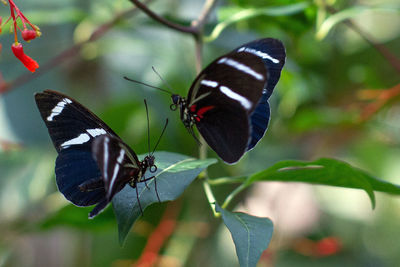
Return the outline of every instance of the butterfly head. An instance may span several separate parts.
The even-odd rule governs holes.
[[[170,109],[174,111],[176,110],[179,105],[180,107],[185,104],[185,100],[179,95],[175,94],[173,94],[171,95],[172,101],[173,102],[170,106]]]
[[[155,159],[154,155],[149,155],[145,157],[142,163],[142,169],[146,169],[149,168],[150,172],[154,173],[155,172],[157,171],[157,166],[155,164]]]

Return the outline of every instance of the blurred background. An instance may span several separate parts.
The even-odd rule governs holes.
[[[158,149],[197,157],[199,148],[180,122],[178,112],[169,111],[170,98],[167,94],[123,80],[125,76],[158,86],[164,86],[152,70],[152,65],[178,94],[185,96],[196,74],[194,42],[191,36],[173,31],[155,22],[140,12],[127,14],[108,26],[103,26],[133,7],[128,0],[75,1],[16,0],[17,4],[31,22],[39,26],[44,35],[24,45],[26,53],[38,61],[40,67],[36,74],[30,74],[12,54],[10,48],[13,38],[6,25],[1,36],[0,73],[5,82],[18,82],[0,97],[0,266],[129,266],[136,263],[141,256],[152,252],[149,243],[159,245],[157,266],[239,266],[231,236],[220,220],[213,217],[200,182],[195,181],[177,201],[150,206],[133,227],[124,247],[119,247],[116,221],[111,207],[93,220],[87,220],[88,209],[75,207],[69,204],[57,190],[54,177],[54,165],[56,154],[34,101],[34,93],[49,89],[60,91],[74,98],[97,114],[139,154],[147,152],[147,129],[143,98],[147,99],[150,111],[150,129],[152,145],[156,142],[166,117],[171,121]],[[204,44],[204,64],[246,42],[263,37],[273,37],[282,40],[287,50],[287,60],[280,80],[270,100],[272,115],[268,132],[255,149],[245,155],[237,165],[229,166],[221,162],[208,168],[210,178],[245,175],[267,168],[277,161],[289,159],[312,160],[322,157],[332,157],[346,161],[381,179],[400,184],[400,138],[399,71],[389,61],[400,61],[400,5],[397,0],[311,1],[294,1],[220,0],[217,4],[206,26],[205,34],[209,35],[218,23],[243,9],[266,10],[265,14],[239,21],[229,26],[214,40]],[[269,248],[262,255],[258,266],[397,266],[400,259],[400,198],[377,193],[377,206],[373,211],[366,193],[361,191],[293,183],[261,183],[241,194],[229,208],[259,216],[270,217],[274,223],[275,231]],[[198,16],[205,1],[185,0],[152,1],[150,8],[170,20],[187,25]],[[237,185],[213,186],[217,200],[222,201]],[[94,42],[86,42],[92,33],[100,27],[103,31]],[[9,7],[0,5],[0,14],[4,22],[9,15]],[[339,21],[340,16],[350,19],[359,30]],[[366,40],[365,36],[379,45],[378,49]],[[389,56],[383,57],[379,49],[389,51]],[[339,16],[327,21],[335,11]],[[70,49],[81,42],[85,42],[76,49]],[[44,68],[52,60],[51,68]],[[209,157],[217,156],[210,150]],[[281,11],[275,15],[270,10]]]

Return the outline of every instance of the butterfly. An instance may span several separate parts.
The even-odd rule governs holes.
[[[268,101],[279,79],[286,57],[285,48],[281,41],[271,38],[266,38],[247,43],[216,59],[203,70],[192,83],[186,98],[176,94],[171,94],[172,99],[171,110],[179,108],[180,118],[185,126],[194,137],[193,126],[196,125],[198,130],[210,147],[226,162],[230,164],[236,163],[245,153],[253,148],[265,134],[269,123],[270,115],[270,107]]]
[[[35,100],[41,116],[45,123],[55,148],[58,153],[55,166],[56,180],[59,191],[74,205],[82,207],[96,205],[89,214],[89,218],[95,217],[111,202],[114,196],[128,184],[137,191],[136,183],[145,182],[155,177],[144,178],[147,169],[153,173],[157,170],[153,153],[147,155],[141,162],[134,151],[126,144],[121,139],[110,127],[94,114],[74,99],[56,91],[46,90],[44,92],[35,94]],[[141,210],[139,198],[137,193],[137,200]],[[167,125],[167,121],[161,135],[163,134]]]

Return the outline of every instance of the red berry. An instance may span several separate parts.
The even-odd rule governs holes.
[[[35,39],[37,36],[37,34],[35,30],[30,30],[26,29],[22,31],[22,37],[25,41],[29,41]]]

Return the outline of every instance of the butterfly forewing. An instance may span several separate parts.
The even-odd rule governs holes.
[[[195,104],[199,98],[206,101],[213,98],[218,98],[233,101],[240,105],[245,113],[252,113],[262,94],[262,90],[266,82],[267,72],[261,59],[255,55],[239,53],[232,53],[218,58],[202,71],[191,87],[188,94],[189,106]]]
[[[286,55],[285,48],[283,44],[280,40],[272,38],[265,38],[259,40],[253,41],[243,45],[234,50],[232,53],[246,53],[255,55],[262,59],[265,66],[268,71],[268,77],[264,93],[269,97],[272,93],[274,88],[279,80],[282,69],[285,63]]]
[[[100,135],[109,134],[116,135],[107,125],[94,114],[75,100],[61,93],[49,90],[47,90],[42,93],[35,94],[35,99],[41,115],[48,129],[49,134],[58,153],[63,149],[76,145],[88,145],[89,147],[94,138]]]
[[[133,153],[127,145],[123,143],[121,139],[107,135],[98,137],[93,141],[92,148],[92,154],[101,172],[104,183],[107,199],[111,200],[115,194],[122,190],[125,185],[132,180],[132,176],[139,180],[141,176],[140,170],[139,161],[135,153]]]

